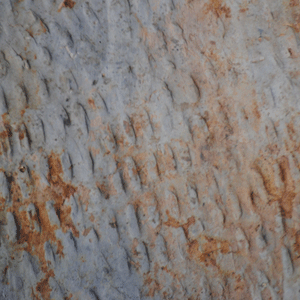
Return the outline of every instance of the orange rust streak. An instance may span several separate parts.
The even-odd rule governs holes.
[[[54,277],[55,275],[53,270],[49,270],[46,275],[44,279],[43,279],[38,283],[36,287],[36,291],[40,293],[42,295],[43,299],[50,299],[50,295],[51,289],[49,285],[49,279],[50,277]]]
[[[88,102],[89,105],[92,109],[96,110],[97,109],[95,103],[94,99],[90,98],[89,97]]]
[[[58,155],[52,152],[48,158],[49,170],[48,179],[50,186],[45,187],[41,186],[39,177],[31,170],[32,181],[26,184],[32,189],[30,196],[26,199],[22,199],[22,194],[16,179],[19,176],[17,172],[9,176],[9,180],[12,200],[12,206],[6,210],[12,212],[15,217],[17,226],[17,242],[13,245],[17,251],[24,250],[39,259],[41,269],[45,274],[44,278],[37,284],[36,291],[41,294],[42,299],[50,299],[50,288],[48,282],[49,278],[54,276],[53,270],[48,270],[48,264],[45,259],[45,254],[44,245],[47,241],[57,246],[56,251],[58,255],[63,256],[63,247],[61,241],[56,239],[55,231],[58,229],[58,225],[51,225],[46,208],[46,202],[50,200],[54,200],[54,206],[61,224],[61,228],[64,233],[71,228],[74,236],[79,237],[79,232],[75,227],[70,216],[72,207],[64,205],[65,200],[67,200],[77,191],[77,187],[63,181],[61,177],[63,171],[60,159]],[[28,216],[27,210],[20,210],[28,205],[31,203],[35,204],[36,214],[32,215],[31,212]],[[34,226],[35,221],[39,226],[41,231],[37,231]]]
[[[205,263],[206,266],[210,265],[218,267],[216,262],[217,254],[219,251],[223,254],[225,254],[229,252],[229,244],[227,241],[217,240],[217,239],[204,236],[204,239],[206,239],[206,243],[203,243],[202,246],[203,252],[199,250],[199,242],[196,240],[192,240],[192,241],[188,243],[188,250],[187,250],[190,256],[197,261],[203,263]]]
[[[195,217],[193,216],[189,218],[188,219],[186,223],[182,224],[170,215],[168,209],[166,212],[168,216],[168,221],[164,223],[167,226],[177,228],[182,227],[182,228],[184,231],[186,238],[189,239],[188,228],[195,223]]]
[[[221,15],[224,14],[226,18],[230,18],[231,16],[231,10],[228,6],[224,5],[221,4],[223,4],[222,2],[224,1],[220,0],[210,0],[208,4],[204,5],[206,6],[206,13],[210,12],[210,11],[214,13],[219,19]]]
[[[58,11],[59,13],[63,7],[69,8],[72,9],[76,3],[75,1],[69,0],[64,0],[60,5]]]

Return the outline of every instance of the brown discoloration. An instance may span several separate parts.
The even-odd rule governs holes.
[[[73,234],[77,239],[79,236],[79,232],[76,228],[71,218],[71,207],[69,207],[65,205],[63,205],[60,210],[58,207],[58,211],[60,211],[59,217],[61,224],[61,228],[64,233],[65,233],[70,230],[71,230]]]
[[[76,3],[75,1],[69,0],[64,0],[60,5],[58,9],[58,12],[60,12],[63,7],[69,8],[72,9]]]
[[[45,33],[47,32],[47,29],[42,21],[40,19],[40,25],[42,29],[42,32]]]
[[[103,182],[101,183],[97,182],[96,184],[100,192],[103,196],[105,199],[109,199],[110,197],[110,190],[109,186],[107,182]]]
[[[291,120],[291,122],[287,124],[287,131],[291,140],[294,140],[295,138],[296,131],[292,122]]]
[[[42,21],[43,20],[39,20],[39,22],[36,22],[31,26],[27,29],[26,30],[31,37],[37,36],[43,34],[47,32],[47,29],[45,25]]]
[[[132,243],[132,252],[134,255],[138,255],[138,253],[136,249],[136,248],[138,245],[138,240],[135,238]]]
[[[23,131],[20,131],[19,134],[19,139],[22,140],[24,139],[25,135]]]
[[[89,149],[91,152],[93,156],[98,156],[96,155],[100,154],[100,149],[94,147],[90,147],[90,149]]]
[[[88,102],[89,106],[94,110],[96,110],[97,109],[95,103],[94,99],[90,98],[89,97]]]
[[[211,12],[213,12],[217,17],[221,17],[221,15],[225,15],[226,18],[230,18],[231,16],[231,9],[227,6],[223,4],[223,0],[211,0],[205,5],[206,7],[206,13]]]
[[[257,102],[255,101],[253,105],[253,113],[256,118],[256,119],[260,119],[261,117],[261,115],[259,111]]]
[[[93,222],[94,222],[95,218],[93,214],[91,214],[89,218],[90,221]]]
[[[38,258],[40,263],[41,268],[45,275],[41,282],[37,286],[36,290],[40,293],[43,299],[50,299],[50,288],[48,284],[49,277],[54,277],[53,271],[48,269],[48,264],[45,259],[44,243],[49,242],[57,247],[56,253],[61,257],[64,257],[61,241],[56,238],[55,232],[58,228],[57,225],[51,225],[46,208],[46,202],[50,200],[54,202],[54,208],[57,214],[61,224],[61,228],[64,233],[68,230],[72,230],[74,236],[79,237],[79,232],[75,227],[70,216],[72,208],[64,203],[76,192],[77,188],[68,183],[65,183],[62,179],[63,172],[60,159],[58,155],[52,152],[48,157],[49,173],[47,177],[51,187],[41,185],[39,177],[31,169],[31,181],[27,182],[31,190],[29,198],[23,199],[20,187],[17,183],[18,172],[13,173],[9,177],[10,188],[12,201],[12,206],[6,209],[14,214],[18,230],[17,242],[13,246],[16,251],[23,250]],[[34,204],[36,211],[35,216],[20,208],[29,206],[30,202]],[[34,229],[33,222],[36,222],[40,228],[40,232]]]
[[[233,288],[236,296],[240,298],[237,299],[246,299],[247,296],[249,292],[247,286],[247,284],[244,278],[241,277],[241,275],[237,275],[235,277],[235,281],[234,286]]]
[[[219,239],[214,238],[205,236],[200,236],[201,240],[206,242],[202,242],[201,246],[202,250],[203,251],[199,250],[200,246],[198,241],[196,240],[192,240],[192,241],[188,243],[188,253],[190,257],[201,263],[203,263],[207,266],[211,265],[213,266],[217,266],[217,262],[216,261],[218,253],[227,254],[230,250],[229,244],[228,241],[224,241]]]
[[[31,28],[27,29],[26,30],[31,37],[33,38],[34,36],[33,32]]]
[[[63,181],[61,177],[63,173],[63,171],[60,159],[58,155],[52,152],[48,158],[49,172],[47,177],[49,182],[51,185],[51,194],[52,198],[55,202],[54,207],[59,217],[61,224],[62,230],[64,233],[71,229],[75,237],[79,237],[79,233],[76,229],[71,219],[70,212],[71,214],[71,208],[64,205],[66,199],[69,199],[78,189],[70,184]]]
[[[269,201],[278,201],[280,204],[282,216],[286,218],[291,218],[293,209],[293,201],[296,195],[295,190],[295,186],[294,181],[292,177],[287,157],[283,156],[276,161],[269,159],[263,158],[257,159],[255,163],[254,167],[261,176],[263,180],[264,185],[270,197]],[[273,165],[278,163],[279,169],[279,174],[275,174]],[[279,180],[283,183],[281,186],[275,185]]]
[[[132,128],[131,127],[128,121],[124,120],[123,123],[125,130],[126,134],[131,135],[129,136],[133,136]]]
[[[178,228],[181,227],[184,231],[186,238],[189,238],[188,230],[190,226],[194,224],[195,222],[195,217],[193,216],[189,218],[188,219],[186,223],[182,224],[170,215],[168,209],[166,212],[168,216],[168,221],[163,224],[170,227]]]
[[[75,1],[69,0],[65,0],[64,2],[64,6],[69,8],[73,8],[76,3]]]
[[[88,209],[89,202],[90,196],[89,198],[90,190],[83,185],[79,185],[77,192],[78,192],[79,198],[78,198],[81,203],[85,205],[85,211],[89,210]]]
[[[264,288],[261,293],[262,299],[271,300],[273,299],[273,296],[270,290],[270,289],[265,287],[266,284],[264,283],[263,289]]]
[[[87,236],[91,230],[93,228],[90,227],[88,228],[86,228],[83,232],[82,234],[83,236]]]
[[[248,8],[242,8],[239,10],[242,14],[243,13],[249,10]]]
[[[57,240],[57,248],[56,255],[57,253],[60,257],[61,258],[65,257],[64,256],[63,250],[64,248],[60,240]]]
[[[72,296],[73,298],[73,294],[71,292],[65,299],[65,300],[69,300],[73,299]]]
[[[9,267],[8,264],[4,269],[2,273],[3,273],[4,276],[6,276],[7,271]]]
[[[42,299],[50,299],[50,293],[52,289],[50,288],[49,283],[49,279],[50,277],[54,277],[55,275],[53,270],[49,270],[41,281],[37,283],[36,290],[36,291],[40,293],[42,297]]]
[[[293,234],[295,241],[293,247],[293,249],[297,254],[299,258],[300,255],[300,230],[296,231],[295,233],[295,230]]]
[[[18,239],[16,245],[16,250],[21,250],[23,249],[38,258],[41,265],[41,268],[45,275],[44,279],[37,285],[37,291],[39,291],[44,299],[50,299],[50,293],[51,289],[48,285],[48,280],[50,276],[54,276],[48,269],[47,263],[45,260],[44,244],[48,241],[52,243],[56,243],[55,229],[56,231],[57,227],[50,224],[46,210],[45,203],[35,203],[36,206],[37,216],[33,219],[37,221],[41,228],[41,232],[38,232],[33,229],[28,218],[26,211],[19,212],[19,203],[14,202],[13,206],[10,210],[15,214],[18,230]]]
[[[22,199],[22,195],[20,187],[17,183],[15,179],[13,178],[17,177],[17,174],[15,173],[13,174],[9,174],[8,177],[8,181],[10,185],[11,199],[12,197],[13,203],[13,204],[18,203],[20,205],[19,201]]]
[[[289,5],[290,7],[294,7],[299,6],[299,0],[290,0]]]
[[[5,207],[6,207],[5,202],[6,202],[5,198],[1,197],[0,198],[0,212],[4,211]]]
[[[284,191],[281,199],[280,200],[281,207],[282,209],[283,217],[287,218],[291,218],[292,217],[293,207],[293,199],[294,201],[296,195],[294,181],[291,174],[289,163],[287,157],[282,156],[279,161],[279,165],[281,173],[281,178],[284,184]]]
[[[63,172],[63,171],[59,156],[56,153],[55,155],[52,151],[52,155],[51,153],[48,158],[49,170],[48,177],[48,181],[53,184],[58,184],[61,180],[60,176]]]
[[[273,166],[274,162],[273,163],[265,158],[261,158],[256,160],[254,164],[254,169],[261,175],[265,187],[272,200],[279,200],[279,199],[282,195],[282,191],[280,187],[276,186],[276,182],[275,177]]]
[[[5,131],[0,132],[0,139],[4,139],[8,137],[8,133],[7,130],[3,130]]]
[[[158,291],[162,289],[162,287],[158,282],[158,281],[150,277],[151,276],[150,274],[146,274],[145,276],[144,274],[144,284],[148,289],[148,293],[147,291],[146,296],[150,297],[154,297],[156,291]]]

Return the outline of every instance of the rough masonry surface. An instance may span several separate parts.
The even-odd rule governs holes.
[[[300,113],[300,6],[298,0],[57,0],[0,0],[0,299],[111,300],[185,299],[190,300],[226,299],[287,300],[300,299]]]

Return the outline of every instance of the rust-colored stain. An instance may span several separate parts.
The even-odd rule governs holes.
[[[284,156],[280,158],[279,163],[281,178],[284,184],[284,189],[282,197],[280,200],[280,203],[282,210],[283,217],[287,218],[291,218],[292,217],[293,207],[293,199],[294,201],[296,195],[294,181],[292,177],[288,160],[288,158]]]
[[[242,13],[246,12],[250,9],[248,8],[241,8],[239,11]]]
[[[53,184],[58,184],[60,180],[61,182],[60,176],[63,172],[62,166],[59,158],[56,154],[52,153],[48,158],[49,170],[48,177],[48,181],[52,183]]]
[[[300,254],[300,230],[294,233],[295,240],[294,247],[294,251],[297,252],[299,258]]]
[[[23,140],[25,136],[24,131],[20,131],[19,134],[19,139],[22,140]]]
[[[162,288],[162,287],[157,280],[155,280],[149,276],[151,275],[149,274],[145,274],[144,277],[144,286],[148,288],[148,293],[145,295],[149,297],[154,297],[157,290],[161,290]]]
[[[69,296],[65,297],[65,300],[71,300],[73,296],[72,292],[71,294],[70,292]]]
[[[254,168],[261,176],[265,187],[271,201],[278,201],[280,205],[281,209],[281,213],[283,217],[288,218],[292,218],[293,206],[293,201],[296,195],[294,181],[291,174],[288,158],[283,156],[276,161],[269,159],[264,158],[260,158],[255,161]],[[276,186],[276,176],[273,165],[278,163],[278,171],[277,178],[283,183],[282,186]]]
[[[3,276],[2,279],[3,277],[2,281],[4,284],[9,285],[8,279],[7,276],[7,272],[9,268],[9,265],[6,265],[2,272]]]
[[[260,158],[255,161],[254,165],[254,169],[261,175],[264,185],[268,193],[272,200],[274,199],[277,200],[282,196],[282,190],[278,187],[276,186],[275,182],[275,175],[272,162],[268,160],[265,158]]]
[[[253,111],[254,116],[258,119],[260,119],[261,115],[259,111],[257,102],[255,101],[253,105],[254,106]]]
[[[294,7],[299,5],[299,0],[290,0],[289,5],[290,7]]]
[[[95,218],[93,214],[91,214],[89,218],[90,221],[93,222],[94,222]]]
[[[129,122],[125,120],[124,119],[123,124],[126,134],[130,136],[131,137],[135,136],[134,135],[132,127],[131,127]]]
[[[31,37],[33,38],[34,37],[33,30],[32,32],[31,28],[27,29],[26,30]]]
[[[218,253],[227,254],[230,250],[228,241],[224,241],[220,239],[204,236],[199,237],[206,242],[203,242],[201,246],[202,250],[203,251],[199,250],[199,243],[197,240],[193,240],[188,243],[188,253],[191,257],[192,258],[201,263],[203,263],[207,266],[211,265],[214,266],[218,267],[216,261]]]
[[[5,276],[7,272],[8,268],[8,264],[4,269],[3,272],[4,277]]]
[[[103,196],[105,199],[109,199],[110,197],[110,191],[109,186],[106,182],[102,182],[102,183],[97,182],[96,184],[100,192]]]
[[[166,210],[166,213],[168,217],[168,222],[167,220],[164,224],[167,226],[177,228],[182,227],[182,228],[184,231],[186,237],[189,238],[188,230],[190,226],[194,224],[195,222],[195,217],[193,216],[189,218],[188,219],[186,223],[182,224],[170,215],[168,210]]]
[[[47,30],[43,22],[40,20],[40,24],[42,29],[42,32],[45,33],[47,32]]]
[[[84,236],[87,236],[91,230],[93,228],[89,227],[91,228],[87,228],[83,231],[82,235]]]
[[[64,250],[63,244],[62,246],[61,240],[57,240],[57,248],[56,255],[57,253],[60,257],[64,257],[63,248]]]
[[[88,209],[89,201],[90,197],[89,196],[90,190],[83,185],[80,184],[77,191],[80,196],[79,195],[79,200],[84,206],[85,204],[85,211],[89,210]]]
[[[166,212],[168,216],[168,221],[163,224],[170,227],[178,228],[182,227],[183,230],[188,241],[187,246],[188,244],[188,253],[190,257],[201,263],[203,263],[207,266],[211,265],[218,267],[216,260],[218,253],[226,254],[230,251],[229,242],[219,239],[202,235],[199,237],[202,242],[201,246],[201,250],[199,249],[200,245],[197,239],[191,240],[188,233],[188,228],[196,222],[194,217],[189,217],[186,223],[182,224],[177,220],[170,215],[168,209]]]
[[[54,272],[52,269],[48,271],[47,272],[44,278],[38,283],[37,282],[36,291],[40,293],[43,299],[49,299],[49,294],[50,296],[51,289],[49,285],[49,278],[55,276]]]
[[[27,29],[26,30],[31,37],[33,37],[39,35],[40,35],[47,32],[47,29],[45,25],[42,21],[41,19],[39,22],[40,23],[35,23]]]
[[[240,276],[242,275],[236,275],[234,287],[235,294],[240,298],[237,299],[241,299],[245,298],[246,300],[247,295],[246,293],[248,292],[247,285],[245,279]],[[265,299],[264,297],[263,299]]]
[[[8,133],[7,130],[3,130],[5,131],[0,132],[0,139],[4,139],[8,137]]]
[[[63,171],[60,159],[58,155],[52,152],[48,157],[49,171],[47,178],[51,185],[44,188],[40,185],[39,178],[32,170],[31,181],[27,183],[28,187],[32,189],[29,197],[23,200],[20,188],[15,178],[19,177],[17,171],[8,177],[12,198],[12,206],[6,210],[12,212],[15,218],[18,230],[17,242],[13,245],[17,251],[24,250],[39,259],[40,265],[45,277],[37,284],[36,291],[41,294],[42,299],[50,299],[50,288],[48,282],[49,278],[54,276],[53,270],[49,268],[48,263],[45,259],[44,242],[50,242],[52,246],[56,245],[56,252],[60,257],[64,256],[62,242],[56,238],[55,232],[59,227],[50,223],[46,207],[46,202],[50,200],[54,200],[54,208],[60,221],[62,230],[65,234],[68,230],[72,231],[74,236],[78,237],[79,233],[72,221],[71,216],[71,207],[63,204],[77,191],[77,188],[68,183],[65,183],[61,178]],[[36,214],[29,213],[24,210],[20,210],[21,207],[28,206],[31,202],[35,205]],[[35,229],[34,222],[39,225],[40,231]],[[39,299],[37,295],[34,296]]]
[[[2,120],[5,130],[1,131],[0,134],[0,143],[2,144],[2,148],[5,153],[9,153],[8,152],[10,148],[9,138],[13,137],[12,136],[12,129],[9,123],[9,117],[7,113],[4,113],[2,116]]]
[[[94,110],[96,110],[97,109],[95,103],[94,99],[90,98],[89,97],[88,102],[89,106]]]
[[[63,7],[69,8],[72,9],[76,3],[75,1],[69,0],[64,0],[60,5],[58,9],[58,12],[60,12]]]
[[[61,222],[61,226],[64,233],[71,229],[75,237],[79,237],[79,233],[76,229],[72,221],[70,216],[71,208],[63,205],[66,199],[68,199],[77,191],[77,187],[75,187],[68,183],[66,183],[62,180],[61,176],[63,172],[61,161],[58,155],[52,152],[48,158],[49,172],[47,178],[52,188],[52,198],[55,202],[54,207],[58,215]]]
[[[64,2],[64,6],[69,8],[73,8],[76,3],[75,1],[69,0],[65,0]]]
[[[48,265],[45,259],[44,245],[47,240],[55,244],[56,240],[55,231],[57,227],[50,224],[46,210],[45,203],[35,203],[36,211],[36,215],[32,219],[32,221],[37,221],[41,228],[41,232],[34,230],[26,211],[19,212],[20,202],[14,201],[13,206],[7,211],[12,211],[16,219],[17,224],[18,228],[18,239],[16,245],[16,250],[24,250],[28,252],[32,255],[38,257],[41,265],[41,269],[45,274],[44,278],[37,287],[39,287],[38,291],[42,291],[43,299],[49,299],[50,295],[50,291],[48,287],[46,288],[47,283],[50,276],[49,274]]]
[[[219,19],[221,16],[221,15],[225,15],[226,18],[230,18],[231,16],[231,9],[227,6],[223,4],[223,0],[211,0],[205,5],[206,7],[206,13],[210,12],[214,13]]]
[[[287,131],[291,140],[294,140],[296,135],[296,131],[292,122],[291,122],[287,124]]]

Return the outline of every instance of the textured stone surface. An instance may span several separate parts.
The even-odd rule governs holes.
[[[0,5],[0,186],[0,299],[89,299],[93,300],[158,299],[300,299],[300,139],[298,131],[300,124],[300,8],[298,0],[92,0],[88,1],[75,0],[1,0]]]

